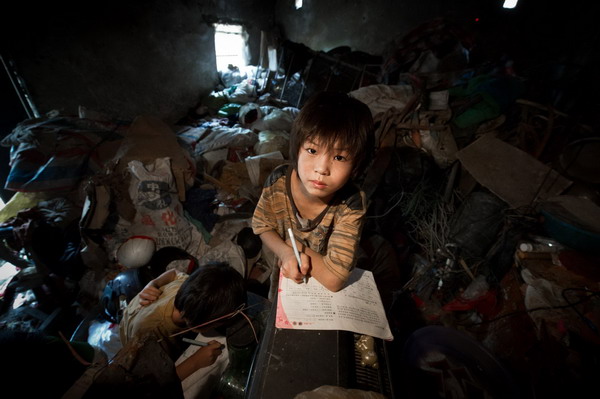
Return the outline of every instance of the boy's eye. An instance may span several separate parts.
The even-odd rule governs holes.
[[[312,148],[306,148],[306,150],[308,153],[313,155],[316,154],[316,150]]]
[[[339,155],[337,155],[333,158],[337,161],[341,161],[342,162],[347,161],[347,158],[345,156]]]

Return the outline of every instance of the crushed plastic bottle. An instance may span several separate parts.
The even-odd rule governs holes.
[[[553,253],[561,252],[560,251],[565,248],[559,243],[551,239],[539,236],[533,236],[527,241],[521,242],[519,245],[519,249],[523,252]]]

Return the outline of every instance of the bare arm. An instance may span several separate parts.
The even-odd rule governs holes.
[[[273,251],[280,261],[280,265],[283,275],[299,283],[302,281],[303,276],[309,273],[313,277],[329,290],[334,292],[338,291],[344,287],[345,282],[328,270],[323,261],[322,255],[306,247],[297,241],[298,248],[301,253],[302,267],[301,271],[298,270],[298,264],[293,249],[289,240],[284,241],[275,231],[267,231],[260,235],[263,244]]]
[[[139,295],[140,299],[140,305],[146,306],[157,300],[161,293],[160,288],[166,285],[175,280],[177,274],[175,269],[171,269],[166,271],[156,278],[150,281],[142,290]]]
[[[310,275],[320,282],[324,287],[333,292],[336,292],[345,287],[345,281],[333,274],[325,265],[323,261],[323,256],[309,248],[304,246],[297,241],[297,244],[300,251],[307,255],[310,259]]]
[[[201,348],[181,363],[176,366],[176,371],[181,381],[182,381],[199,369],[212,365],[222,353],[222,346],[220,342],[214,340],[209,342],[209,345]]]
[[[305,255],[302,259],[302,273],[298,269],[298,263],[295,256],[294,251],[290,244],[286,243],[275,231],[271,230],[260,234],[260,237],[264,245],[268,247],[278,258],[285,277],[295,280],[297,282],[301,282],[303,277],[309,271],[309,260]]]

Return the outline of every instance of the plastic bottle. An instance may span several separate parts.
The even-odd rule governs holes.
[[[538,236],[534,236],[528,241],[524,241],[519,244],[519,249],[523,252],[555,253],[560,252],[564,247],[558,242],[548,238]]]
[[[542,244],[526,242],[524,242],[519,245],[519,249],[523,252],[541,252],[548,253],[557,252],[557,247]]]

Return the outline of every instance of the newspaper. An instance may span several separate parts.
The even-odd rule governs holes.
[[[317,330],[343,330],[391,341],[393,338],[381,299],[380,295],[375,283],[372,272],[355,268],[351,275],[345,288],[337,292],[330,292],[314,278],[309,278],[307,283],[299,284],[280,275],[277,301],[276,327],[286,329]]]

